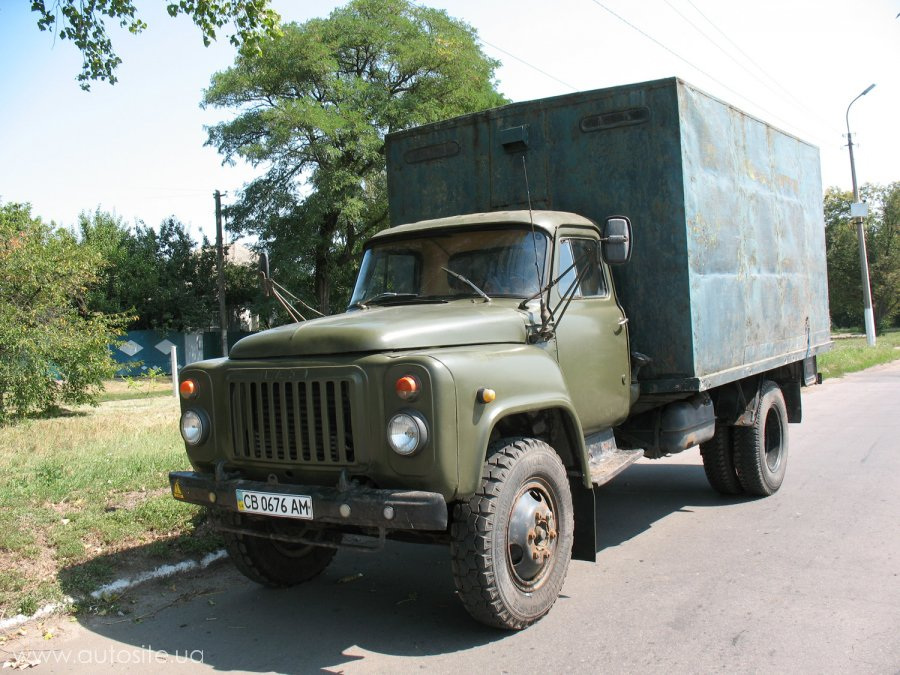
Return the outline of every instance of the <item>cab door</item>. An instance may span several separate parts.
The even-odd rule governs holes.
[[[611,427],[625,419],[630,406],[630,364],[627,320],[613,293],[608,268],[600,263],[600,243],[596,238],[581,234],[563,235],[559,238],[555,254],[556,275],[563,274],[556,288],[554,307],[561,298],[572,297],[567,309],[564,301],[560,304],[555,316],[558,360],[585,434]]]

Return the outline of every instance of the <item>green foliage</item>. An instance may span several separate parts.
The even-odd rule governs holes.
[[[325,19],[285,25],[281,37],[266,40],[260,53],[243,50],[233,67],[214,75],[203,99],[206,106],[238,109],[237,117],[209,128],[209,142],[229,161],[239,158],[268,168],[266,174],[246,187],[239,201],[228,210],[233,230],[253,232],[270,248],[273,276],[302,296],[314,296],[322,312],[347,301],[359,250],[364,239],[388,224],[385,180],[384,137],[388,132],[502,104],[506,101],[495,89],[494,72],[499,63],[482,54],[474,29],[441,11],[416,5],[406,0],[354,0]]]
[[[106,266],[99,274],[99,283],[87,296],[88,307],[96,311],[131,314],[129,329],[187,330],[207,328],[217,323],[216,251],[204,237],[198,246],[181,222],[172,217],[162,222],[158,231],[142,224],[130,231],[119,218],[98,210],[92,214],[82,213],[79,217],[78,232],[81,242],[104,259]],[[226,304],[233,307],[245,307],[255,298],[257,291],[255,272],[251,267],[226,263]]]
[[[138,376],[123,376],[121,379],[126,385],[129,391],[137,392],[142,391],[145,397],[155,394],[159,394],[158,387],[167,377],[165,373],[158,367],[151,367]],[[104,395],[102,400],[125,400],[136,396],[129,395],[115,396]]]
[[[120,273],[120,280],[124,287],[123,295],[135,309],[138,319],[131,327],[137,329],[181,330],[207,327],[213,324],[216,316],[216,257],[214,249],[204,237],[199,249],[182,224],[172,217],[162,222],[158,230],[140,224],[126,242],[126,263]]]
[[[835,336],[833,349],[817,357],[817,363],[819,370],[826,379],[841,377],[846,374],[863,370],[878,365],[895,361],[900,359],[900,331],[893,330],[884,332],[879,336],[875,347],[868,346],[866,337],[856,337],[852,338]]]
[[[123,276],[129,261],[127,255],[127,242],[131,235],[121,218],[97,209],[92,215],[85,212],[79,214],[76,233],[82,244],[90,248],[104,261],[104,265],[97,272],[97,282],[86,292],[86,302],[92,310],[107,313],[115,313],[128,312],[132,307],[124,296],[129,294]]]
[[[865,221],[866,246],[869,264],[875,323],[879,330],[891,325],[900,317],[900,183],[895,182],[886,186],[866,184],[861,188],[861,197],[869,204],[869,215]],[[829,287],[829,298],[832,321],[836,326],[858,326],[863,324],[863,299],[856,225],[850,218],[851,193],[829,188],[826,192],[824,201]]]
[[[12,418],[47,411],[62,403],[76,404],[95,403],[104,379],[111,377],[116,368],[107,348],[122,327],[123,317],[89,311],[85,299],[103,263],[99,255],[90,249],[79,245],[70,233],[52,228],[31,215],[29,205],[11,204],[0,205],[0,425]]]
[[[61,39],[72,41],[82,54],[82,70],[77,78],[83,90],[89,90],[92,81],[108,81],[113,85],[117,80],[115,71],[122,61],[115,53],[106,26],[107,18],[117,21],[119,25],[133,34],[139,34],[148,27],[139,17],[133,0],[59,0],[49,3],[44,0],[31,0],[32,11],[39,13],[37,24],[40,30],[52,30]],[[200,30],[204,45],[208,46],[226,24],[231,23],[234,28],[228,40],[236,46],[241,46],[249,52],[257,51],[264,36],[274,36],[278,34],[279,15],[269,7],[269,0],[179,0],[175,2],[170,0],[167,4],[167,11],[172,18],[182,14],[189,16]]]

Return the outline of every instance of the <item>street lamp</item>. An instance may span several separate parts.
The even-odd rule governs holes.
[[[858,238],[864,303],[864,316],[867,342],[870,347],[875,347],[876,341],[870,283],[863,220],[865,209],[860,203],[860,198],[856,175],[853,151],[852,135],[850,131],[849,120],[850,107],[860,98],[870,92],[876,86],[874,83],[853,99],[847,109],[845,117],[847,128],[847,135],[850,160],[854,203],[851,206],[851,215],[856,222]]]

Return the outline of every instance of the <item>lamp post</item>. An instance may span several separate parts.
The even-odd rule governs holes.
[[[864,304],[864,318],[868,346],[872,347],[876,346],[876,339],[866,247],[863,219],[863,209],[860,205],[860,198],[854,161],[852,135],[850,131],[849,120],[850,107],[860,98],[868,93],[875,87],[874,83],[853,99],[847,109],[845,117],[847,128],[847,135],[850,160],[854,203],[851,207],[851,215],[856,222],[859,248]]]

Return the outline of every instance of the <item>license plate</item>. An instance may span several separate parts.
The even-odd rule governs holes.
[[[313,507],[310,496],[278,494],[243,490],[236,489],[237,507],[240,512],[268,515],[278,517],[305,519],[313,520]]]

